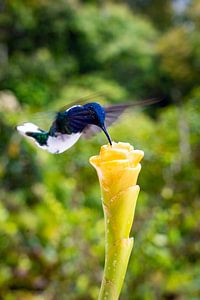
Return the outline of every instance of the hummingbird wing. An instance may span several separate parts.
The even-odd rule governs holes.
[[[120,116],[124,113],[126,109],[131,108],[142,106],[150,105],[156,103],[160,102],[160,99],[146,99],[148,100],[144,100],[131,103],[118,104],[105,107],[104,108],[106,114],[105,121],[105,126],[108,127],[110,126],[119,119]],[[88,125],[83,132],[83,137],[88,138],[90,138],[95,135],[101,131],[101,128],[97,126],[93,125]]]
[[[85,110],[82,109],[78,110],[78,105],[77,107],[77,111],[75,111],[75,113],[68,115],[67,120],[68,118],[68,123],[70,127],[70,130],[74,133],[78,132],[82,132],[84,129],[88,124],[91,117],[89,112]]]
[[[148,100],[137,101],[132,103],[118,104],[109,106],[104,108],[106,113],[105,125],[108,126],[112,125],[123,113],[126,109],[131,108],[137,107],[141,107],[157,103],[161,101],[160,99],[146,99]]]
[[[60,112],[67,110],[72,107],[78,105],[83,105],[89,102],[90,100],[101,99],[101,94],[103,94],[99,92],[95,92],[91,94],[86,96],[81,97],[71,102],[71,101],[67,104],[60,108],[59,111]]]
[[[82,134],[82,135],[85,139],[89,139],[97,134],[103,130],[99,127],[95,125],[87,125],[84,130]]]

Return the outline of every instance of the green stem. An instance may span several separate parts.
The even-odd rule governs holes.
[[[125,276],[129,259],[133,246],[133,238],[123,238],[119,240],[114,240],[112,237],[112,232],[113,228],[112,223],[109,222],[107,211],[104,205],[105,225],[106,232],[105,237],[105,264],[103,277],[100,291],[98,300],[117,300],[119,297]]]

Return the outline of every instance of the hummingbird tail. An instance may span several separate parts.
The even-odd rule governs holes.
[[[26,136],[33,140],[34,140],[38,147],[39,147],[46,150],[47,148],[47,141],[49,136],[49,132],[43,130],[39,128],[39,127],[32,123],[25,123],[16,127],[17,130],[21,135]]]

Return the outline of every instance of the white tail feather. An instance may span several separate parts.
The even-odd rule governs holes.
[[[16,128],[20,134],[25,135],[26,135],[26,132],[42,132],[41,128],[40,130],[38,126],[32,123],[28,122],[26,123],[25,123],[16,127]]]

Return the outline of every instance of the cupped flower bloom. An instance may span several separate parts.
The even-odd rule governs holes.
[[[144,155],[143,151],[139,150],[134,150],[133,146],[127,143],[113,143],[112,147],[109,145],[102,146],[99,155],[90,158],[90,162],[96,169],[99,179],[101,189],[102,199],[105,221],[106,242],[105,246],[106,254],[104,274],[99,299],[118,299],[125,275],[130,255],[133,245],[133,238],[129,238],[129,236],[133,221],[136,203],[139,191],[139,187],[136,183],[141,167],[140,162]]]

